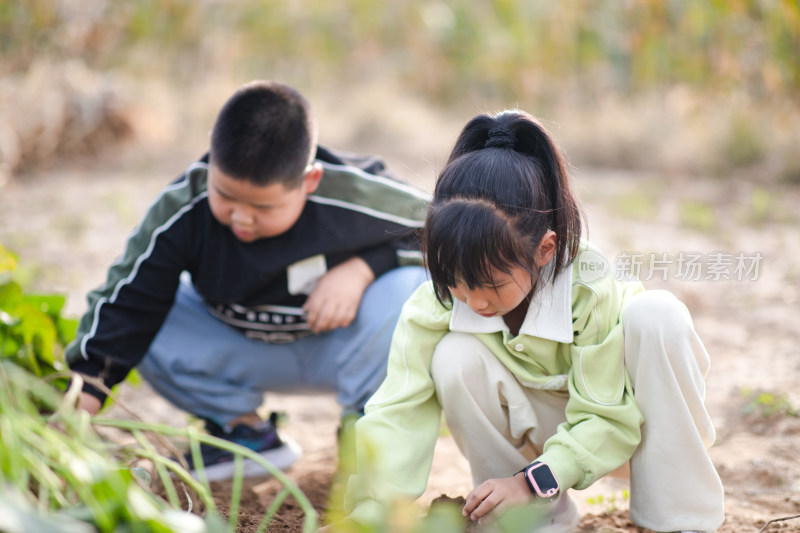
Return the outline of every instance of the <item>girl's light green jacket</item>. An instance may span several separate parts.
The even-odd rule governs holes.
[[[359,467],[349,481],[344,503],[352,519],[362,523],[374,523],[384,517],[386,505],[395,500],[420,497],[426,486],[440,425],[441,411],[431,374],[431,361],[436,344],[450,331],[473,332],[525,386],[569,394],[565,421],[546,442],[539,460],[548,463],[562,488],[584,488],[627,461],[640,443],[642,416],[634,401],[630,381],[624,365],[624,348],[621,314],[627,300],[643,289],[639,282],[621,283],[615,279],[613,268],[600,252],[584,243],[576,259],[552,281],[537,291],[517,336],[512,336],[501,317],[484,318],[456,299],[451,310],[438,303],[430,281],[418,288],[405,305],[393,336],[386,379],[366,407],[366,415],[356,423]]]

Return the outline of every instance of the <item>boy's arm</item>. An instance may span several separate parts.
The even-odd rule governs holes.
[[[399,266],[397,251],[398,242],[389,242],[359,252],[356,256],[363,260],[370,268],[376,279],[385,273]]]
[[[152,204],[137,227],[128,238],[123,254],[109,268],[105,283],[88,293],[88,309],[81,319],[75,337],[65,350],[65,359],[72,371],[101,378],[108,388],[124,380],[128,373],[143,357],[171,308],[182,271],[186,269],[195,244],[192,217],[196,207],[205,198],[204,189],[187,177],[165,188]],[[105,398],[105,392],[84,381],[83,393],[94,397],[101,405]]]
[[[343,153],[318,146],[317,161],[323,166],[324,174],[313,197],[319,201],[344,208],[349,214],[342,220],[335,219],[333,223],[341,222],[346,225],[342,230],[349,234],[353,249],[362,248],[357,253],[371,268],[376,278],[398,266],[423,264],[421,252],[421,232],[430,199],[430,194],[406,182],[400,180],[389,171],[379,157]]]
[[[307,314],[309,326],[314,333],[319,333],[348,326],[356,316],[362,296],[369,285],[375,279],[375,275],[365,260],[360,257],[356,256],[332,268],[321,277],[316,286],[309,296],[303,308]]]

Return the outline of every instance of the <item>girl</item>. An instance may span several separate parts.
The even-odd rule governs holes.
[[[465,126],[436,185],[422,237],[432,282],[422,285],[406,303],[394,335],[387,377],[355,427],[360,465],[348,485],[345,504],[354,522],[374,523],[393,499],[421,496],[429,473],[442,411],[455,441],[470,464],[474,485],[461,512],[472,520],[488,518],[515,504],[546,505],[550,525],[576,526],[578,513],[566,490],[584,488],[631,460],[631,520],[654,531],[716,530],[723,521],[723,489],[706,450],[714,441],[714,430],[703,403],[708,356],[694,330],[687,309],[667,291],[645,291],[639,283],[619,283],[600,252],[581,240],[582,215],[569,185],[565,162],[548,133],[532,116],[518,110],[492,115],[478,115]]]

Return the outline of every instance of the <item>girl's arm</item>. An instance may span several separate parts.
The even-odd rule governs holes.
[[[394,334],[389,359],[386,379],[366,407],[366,414],[356,424],[357,470],[349,481],[345,498],[345,509],[350,513],[349,518],[364,524],[378,524],[385,520],[392,502],[403,499],[414,500],[424,492],[431,466],[435,444],[438,437],[441,413],[430,371],[434,348],[449,329],[449,313],[436,301],[430,284],[423,284],[411,297],[405,305]]]
[[[627,293],[610,275],[591,284],[578,283],[573,288],[573,315],[576,334],[571,349],[571,367],[568,380],[569,398],[566,408],[566,421],[545,444],[543,455],[538,459],[549,465],[562,488],[585,488],[604,475],[625,463],[632,455],[641,440],[640,428],[643,418],[635,401],[629,377],[625,368],[623,328],[619,318]]]

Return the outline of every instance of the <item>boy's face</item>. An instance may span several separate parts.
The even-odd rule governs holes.
[[[307,197],[316,190],[323,171],[317,164],[309,169],[299,187],[288,189],[282,182],[263,186],[254,184],[246,180],[235,179],[221,172],[215,165],[210,164],[208,175],[208,190],[209,206],[214,217],[223,225],[228,227],[241,242],[252,242],[259,239],[278,236],[291,228],[298,219],[305,205]]]

